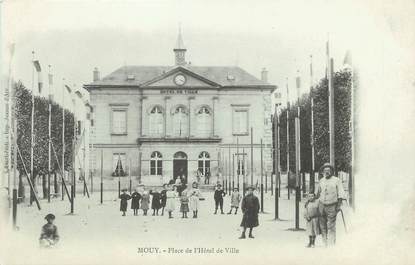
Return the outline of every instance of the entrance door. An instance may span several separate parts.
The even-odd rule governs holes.
[[[174,154],[173,165],[173,177],[175,181],[178,178],[176,177],[184,176],[184,182],[187,183],[188,176],[187,163],[187,155],[183,152],[178,152]]]

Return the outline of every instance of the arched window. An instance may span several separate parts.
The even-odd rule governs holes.
[[[176,152],[173,157],[175,158],[173,159],[187,159],[187,157],[186,153],[185,153],[181,151],[177,152]]]
[[[152,108],[149,115],[149,132],[151,136],[161,136],[163,133],[163,111],[160,106],[156,106]]]
[[[152,153],[150,159],[150,175],[162,175],[162,156],[160,152],[156,151]]]
[[[174,110],[173,117],[173,132],[174,136],[179,137],[183,137],[187,135],[187,130],[188,120],[187,122],[188,116],[185,107],[181,106],[179,106]]]
[[[210,156],[208,152],[202,151],[204,152],[201,152],[198,158],[198,171],[204,175],[205,177],[207,172],[210,172]]]
[[[211,114],[210,110],[206,107],[202,107],[198,110],[197,115],[197,132],[198,136],[203,137],[209,137],[211,133]]]

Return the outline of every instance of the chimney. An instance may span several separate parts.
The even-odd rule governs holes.
[[[100,73],[97,67],[95,67],[93,73],[93,79],[94,83],[95,81],[99,81],[100,79]]]
[[[261,72],[261,80],[266,83],[268,82],[268,70],[267,72],[266,68],[263,68]]]

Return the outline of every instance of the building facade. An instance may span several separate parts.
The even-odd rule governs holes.
[[[174,50],[175,66],[124,66],[101,79],[98,70],[94,69],[94,81],[83,86],[90,92],[90,101],[93,111],[93,125],[91,129],[92,167],[99,174],[102,155],[104,177],[110,178],[121,164],[124,172],[133,176],[144,184],[159,185],[182,175],[189,182],[194,181],[197,173],[210,174],[214,183],[217,176],[242,174],[259,176],[261,165],[260,156],[261,138],[263,143],[263,174],[270,174],[272,170],[272,147],[271,96],[276,87],[267,83],[267,72],[263,68],[261,80],[238,67],[218,66],[196,66],[188,64],[185,59],[186,51],[180,33]],[[253,131],[253,141],[254,159],[251,167],[251,127]]]

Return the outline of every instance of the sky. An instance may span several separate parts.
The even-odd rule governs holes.
[[[22,80],[27,86],[31,86],[31,67],[32,51],[35,51],[35,59],[39,60],[46,73],[49,64],[54,75],[56,88],[65,79],[67,84],[79,87],[92,81],[92,72],[94,67],[98,67],[102,77],[124,65],[174,65],[173,47],[176,41],[179,24],[181,24],[185,45],[187,49],[186,59],[194,65],[237,65],[259,78],[261,69],[265,67],[269,72],[269,82],[281,88],[284,97],[287,77],[289,86],[294,89],[296,72],[302,77],[302,92],[308,91],[310,82],[309,69],[310,55],[313,55],[314,81],[324,76],[326,58],[325,51],[326,41],[330,39],[330,52],[335,61],[335,69],[341,68],[346,51],[353,48],[354,36],[361,33],[350,27],[350,20],[352,15],[357,17],[361,11],[355,10],[353,4],[345,4],[338,1],[199,1],[169,1],[157,0],[148,1],[5,1],[2,10],[3,18],[2,31],[4,37],[3,48],[4,59],[8,56],[7,46],[11,43],[15,43],[15,54],[12,64],[15,79]],[[362,16],[362,26],[372,23]],[[7,58],[3,72],[8,70]]]

